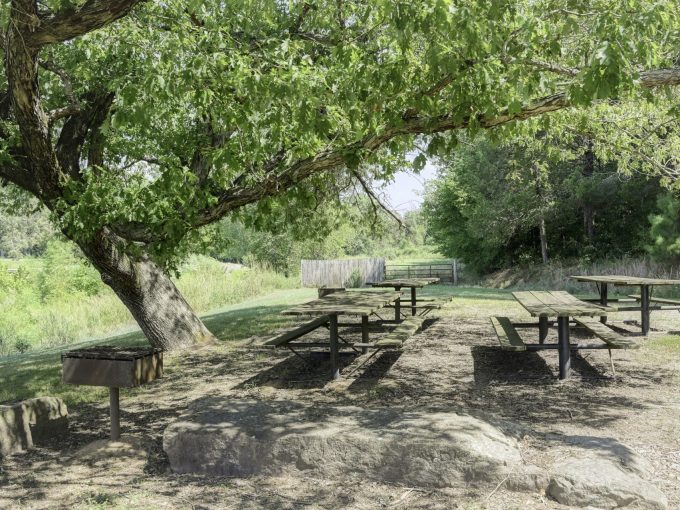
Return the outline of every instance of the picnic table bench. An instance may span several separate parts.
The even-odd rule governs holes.
[[[605,316],[616,309],[583,301],[564,291],[525,291],[512,293],[514,298],[534,317],[538,317],[540,322],[532,324],[539,328],[538,343],[525,343],[515,326],[532,326],[526,323],[513,323],[508,317],[491,317],[491,321],[502,348],[511,351],[536,351],[546,349],[557,349],[559,358],[559,379],[565,379],[569,377],[571,358],[571,350],[582,349],[608,349],[611,358],[611,349],[622,349],[635,348],[639,346],[628,338],[620,335],[594,318]],[[572,320],[578,325],[586,329],[590,334],[603,341],[603,344],[574,344],[570,343],[569,325]],[[552,317],[556,318],[558,329],[558,344],[544,344]]]
[[[418,315],[423,316],[427,315],[430,311],[441,308],[444,301],[436,301],[432,298],[424,299],[425,298],[417,299],[417,290],[431,284],[439,283],[440,279],[434,277],[430,278],[413,278],[384,280],[380,282],[370,282],[367,284],[377,288],[392,288],[399,292],[403,288],[410,288],[411,313],[412,317]],[[400,322],[403,314],[401,310],[401,299],[397,299],[393,304],[387,306],[395,309],[395,322]]]
[[[378,310],[399,299],[401,292],[378,289],[365,291],[351,291],[337,292],[312,301],[295,306],[283,311],[283,315],[310,316],[310,320],[267,339],[259,345],[264,347],[285,348],[298,355],[297,348],[329,348],[332,377],[337,379],[340,375],[338,360],[340,342],[357,352],[367,353],[369,348],[375,350],[365,363],[383,349],[400,348],[407,339],[420,329],[424,320],[419,317],[412,317],[404,321],[385,335],[372,342],[369,336],[369,317]],[[338,318],[340,316],[361,316],[362,342],[347,342],[338,333]],[[329,331],[329,342],[295,342],[293,341],[320,327],[327,327]]]

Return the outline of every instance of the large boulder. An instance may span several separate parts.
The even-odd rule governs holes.
[[[552,469],[552,476],[548,490],[548,494],[561,504],[581,507],[592,506],[603,509],[621,508],[628,506],[647,509],[662,510],[667,508],[667,499],[661,491],[642,477],[639,469],[632,469],[618,460],[586,453],[576,457],[569,457],[558,462]]]
[[[4,456],[24,451],[30,448],[65,434],[68,429],[68,413],[66,405],[61,399],[54,397],[40,397],[31,399],[9,406],[0,406],[0,455]]]
[[[297,403],[277,401],[231,401],[220,399],[204,398],[192,403],[188,412],[168,427],[164,433],[163,446],[176,473],[198,473],[222,476],[277,475],[294,469],[324,478],[351,473],[371,479],[421,486],[442,487],[461,487],[469,485],[496,484],[521,467],[521,457],[515,440],[487,421],[468,415],[447,410],[415,411],[396,408],[363,408],[343,406],[326,406],[308,407]]]
[[[0,456],[5,456],[24,451],[33,446],[30,430],[24,412],[23,406],[19,405],[11,405],[13,406],[2,405],[0,408]]]
[[[21,403],[30,428],[32,439],[34,444],[39,445],[59,437],[63,437],[68,431],[68,413],[66,405],[61,398],[53,397],[40,397],[27,400]]]

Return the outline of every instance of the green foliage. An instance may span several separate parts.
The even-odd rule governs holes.
[[[17,258],[27,256],[37,256],[43,253],[48,241],[55,236],[55,230],[49,220],[49,216],[46,210],[39,207],[38,200],[30,198],[27,194],[14,187],[0,187],[0,256],[4,257]]]
[[[652,257],[660,261],[672,264],[676,264],[680,263],[680,200],[671,193],[667,193],[659,197],[657,201],[657,211],[649,216],[649,220],[651,224],[650,235],[651,241],[647,248]]]
[[[661,188],[658,181],[639,174],[624,176],[617,173],[616,164],[599,161],[590,143],[583,138],[555,137],[543,132],[498,145],[483,138],[466,141],[453,156],[442,158],[443,168],[438,179],[430,187],[424,206],[429,232],[443,254],[463,260],[472,269],[482,273],[516,264],[529,264],[541,261],[538,226],[541,219],[545,220],[550,258],[577,258],[590,261],[607,258],[642,254],[648,229],[647,217]],[[589,217],[593,228],[587,227]]]
[[[299,272],[301,259],[321,259],[366,256],[375,256],[388,258],[424,252],[425,241],[425,223],[419,211],[408,211],[403,218],[405,227],[401,228],[394,219],[381,209],[374,210],[365,196],[347,195],[338,201],[319,206],[312,214],[303,212],[296,217],[275,221],[281,216],[273,215],[264,223],[254,223],[248,214],[249,208],[238,216],[223,220],[217,225],[210,228],[210,243],[205,252],[218,259],[239,262],[249,265],[264,265],[285,274],[295,274]]]
[[[671,66],[677,58],[679,6],[675,0],[600,0],[591,2],[537,1],[413,1],[373,0],[369,2],[240,0],[227,2],[170,0],[165,2],[142,2],[129,16],[105,28],[45,50],[46,55],[69,76],[77,97],[103,89],[115,92],[114,114],[102,127],[105,160],[102,168],[89,168],[81,182],[71,182],[57,210],[60,225],[71,237],[87,236],[103,225],[142,224],[155,239],[148,248],[155,257],[173,267],[186,235],[195,230],[196,217],[214,207],[224,189],[257,189],[258,212],[264,216],[277,209],[275,196],[287,189],[296,163],[338,152],[333,171],[294,189],[282,202],[289,215],[315,208],[314,197],[345,174],[341,161],[351,170],[371,164],[373,177],[390,177],[414,144],[409,136],[394,137],[379,150],[364,149],[356,142],[381,136],[387,129],[398,130],[410,115],[422,116],[424,125],[443,117],[473,133],[479,129],[479,118],[517,113],[532,100],[564,90],[576,105],[587,106],[598,98],[613,97],[618,101],[643,96],[636,88],[640,68]],[[69,101],[60,75],[40,68],[41,96],[47,112],[63,106]],[[437,135],[422,140],[430,156],[442,154],[457,146],[457,137]],[[196,154],[206,159],[210,172],[204,183],[189,167]],[[10,122],[0,146],[0,157],[9,158],[8,148],[16,139],[17,127]],[[55,11],[81,5],[80,1],[53,0],[45,5]],[[0,22],[8,23],[9,4],[0,6]],[[501,137],[520,129],[512,123],[497,134]],[[421,155],[412,164],[418,169],[424,162]],[[214,144],[214,134],[224,137],[223,143]],[[281,176],[272,185],[271,175]]]
[[[12,267],[18,266],[17,273],[7,273],[8,265],[0,262],[0,356],[27,350],[40,350],[51,346],[66,345],[89,338],[108,334],[134,324],[131,315],[111,290],[100,281],[95,271],[76,255],[70,245],[59,241],[50,243],[45,259],[26,259],[12,262]],[[270,291],[294,287],[298,282],[262,268],[226,272],[223,264],[206,257],[193,256],[182,267],[182,275],[177,281],[178,287],[195,311],[204,312],[226,305],[236,303]]]
[[[48,242],[44,257],[44,265],[39,277],[39,290],[43,302],[71,297],[93,296],[103,291],[104,286],[97,271],[93,269],[73,244],[57,240]]]
[[[344,284],[345,288],[358,288],[362,287],[363,282],[363,278],[361,273],[358,268],[355,268],[345,282]]]

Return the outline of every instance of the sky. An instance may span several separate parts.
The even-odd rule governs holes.
[[[388,184],[383,184],[384,187],[379,190],[384,201],[391,206],[392,209],[401,213],[418,208],[422,204],[424,187],[425,182],[435,178],[437,169],[432,164],[428,162],[421,172],[417,175],[410,172],[403,171],[396,174],[394,181]]]

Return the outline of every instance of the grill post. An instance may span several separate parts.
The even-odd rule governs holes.
[[[110,410],[111,432],[111,440],[116,440],[120,439],[120,417],[119,394],[119,388],[115,387],[109,387],[110,399]]]

